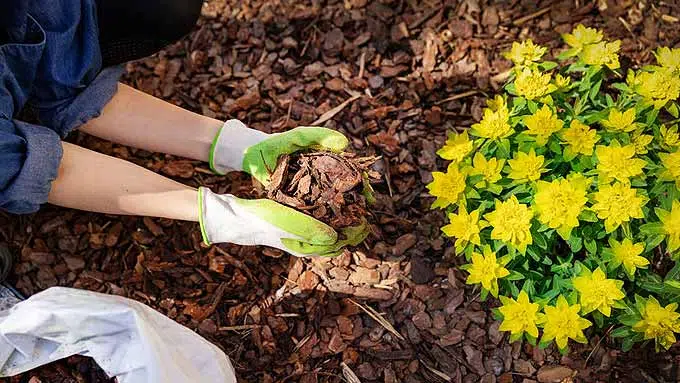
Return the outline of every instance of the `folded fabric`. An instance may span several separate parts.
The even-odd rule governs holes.
[[[75,354],[92,357],[109,376],[117,378],[119,383],[236,382],[234,370],[227,356],[217,347],[193,332],[143,304],[126,298],[63,287],[53,287],[35,295],[5,311],[0,312],[0,377],[12,376]]]

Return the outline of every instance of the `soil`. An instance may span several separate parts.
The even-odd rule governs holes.
[[[228,353],[242,382],[463,382],[679,382],[680,346],[676,344],[669,352],[655,353],[652,345],[635,347],[630,353],[619,353],[614,339],[587,333],[589,344],[573,346],[568,356],[520,343],[509,344],[489,311],[497,302],[479,300],[479,291],[465,284],[450,242],[439,231],[446,217],[431,209],[426,187],[433,170],[445,168],[435,154],[450,130],[463,130],[480,119],[486,98],[501,87],[511,63],[500,55],[516,40],[529,38],[548,47],[553,57],[563,49],[560,36],[579,23],[604,29],[606,37],[621,39],[625,65],[635,68],[652,61],[656,46],[680,46],[680,7],[675,1],[443,0],[305,0],[293,2],[254,0],[207,1],[195,32],[155,56],[128,65],[125,83],[198,113],[221,119],[236,118],[264,132],[280,132],[299,126],[320,125],[339,130],[350,138],[352,152],[381,158],[371,167],[383,177],[375,186],[372,233],[364,244],[334,259],[298,259],[272,249],[231,245],[203,246],[198,226],[192,223],[137,217],[106,216],[47,206],[35,215],[18,217],[0,213],[0,241],[6,241],[17,258],[10,282],[27,296],[56,284],[120,295],[141,301],[205,337]],[[135,163],[193,186],[206,185],[217,191],[254,199],[267,195],[244,174],[212,175],[206,164],[108,143],[83,134],[74,134],[69,141]],[[98,382],[103,380],[73,377],[74,365],[62,361],[4,381],[19,382]],[[64,370],[62,379],[49,374],[56,369]]]
[[[366,221],[367,211],[367,199],[364,193],[365,188],[370,188],[368,175],[370,166],[377,160],[373,158],[359,158],[348,153],[338,154],[327,152],[310,152],[281,156],[277,166],[271,176],[271,181],[266,187],[267,197],[271,199],[294,208],[328,224],[336,230],[359,225]],[[380,179],[379,174],[373,177]]]

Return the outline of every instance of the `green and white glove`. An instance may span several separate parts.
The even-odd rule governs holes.
[[[297,256],[335,256],[340,254],[345,246],[357,246],[367,237],[369,228],[367,223],[354,227],[343,229],[341,236],[331,227],[305,214],[268,199],[248,200],[238,198],[232,195],[218,195],[206,188],[199,188],[199,199],[201,212],[200,221],[204,241],[209,244],[226,242],[242,245],[263,245],[277,248]],[[314,127],[300,127],[284,133],[268,134],[248,128],[239,120],[229,120],[224,125],[213,142],[210,155],[210,166],[218,175],[231,171],[246,171],[264,185],[269,183],[270,171],[275,170],[279,156],[310,148],[322,148],[338,152],[343,150],[348,144],[347,138],[340,133],[326,128]]]
[[[342,253],[344,247],[359,245],[368,235],[368,224],[345,229],[342,233],[344,239],[340,240],[337,232],[329,226],[309,216],[271,200],[266,199],[246,200],[227,194],[217,195],[207,188],[202,187],[198,190],[201,212],[200,221],[203,238],[207,244],[218,243],[232,243],[240,245],[261,245],[273,247],[297,256],[336,256]]]
[[[327,128],[317,127],[299,127],[283,133],[268,134],[245,126],[241,121],[233,119],[225,122],[212,144],[209,160],[211,169],[218,174],[224,174],[229,171],[245,171],[266,186],[269,181],[270,172],[275,170],[280,155],[290,154],[303,149],[324,149],[335,152],[341,152],[346,148],[349,142],[343,134]]]

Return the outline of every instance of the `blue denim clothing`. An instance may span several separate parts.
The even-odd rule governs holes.
[[[94,0],[20,0],[26,5],[18,8],[10,21],[0,26],[10,38],[0,46],[0,208],[18,214],[35,212],[47,199],[51,184],[56,177],[62,154],[61,140],[70,132],[90,119],[97,117],[116,92],[118,79],[122,73],[121,67],[103,69],[98,39],[97,14]],[[41,125],[36,125],[17,120],[16,115],[27,106],[36,111]]]

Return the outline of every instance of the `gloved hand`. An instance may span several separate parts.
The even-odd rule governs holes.
[[[345,246],[356,246],[366,238],[369,228],[366,222],[359,226],[344,229],[340,235],[331,227],[305,214],[268,199],[246,200],[230,195],[218,195],[205,188],[199,188],[199,196],[201,212],[200,221],[204,241],[208,244],[226,242],[244,245],[265,245],[280,249],[297,256],[319,255],[324,256],[335,256],[340,254]],[[347,138],[340,133],[326,128],[314,127],[300,127],[284,133],[268,134],[248,128],[239,120],[229,120],[224,125],[213,142],[210,155],[210,167],[219,175],[234,170],[244,170],[266,186],[269,182],[271,172],[276,168],[279,156],[310,148],[321,148],[337,152],[342,151],[348,144]]]
[[[264,185],[269,183],[270,172],[273,172],[281,155],[290,154],[303,149],[312,148],[320,148],[335,152],[340,152],[346,148],[349,142],[345,136],[338,132],[330,129],[319,127],[299,127],[283,133],[268,134],[246,127],[241,121],[233,119],[225,122],[212,144],[209,160],[211,169],[218,174],[224,174],[229,171],[240,170],[247,172]]]

